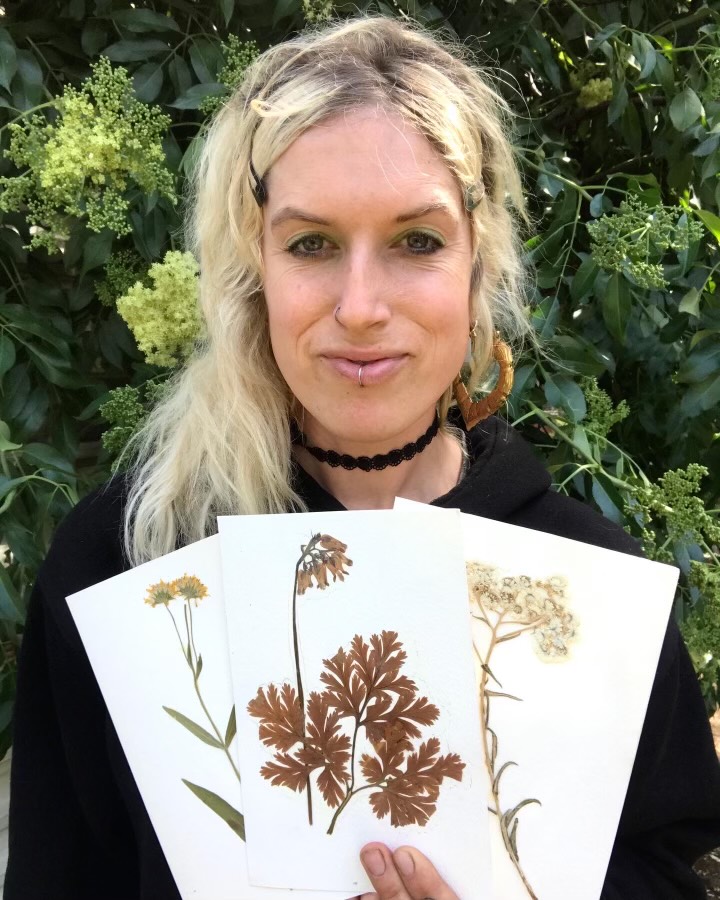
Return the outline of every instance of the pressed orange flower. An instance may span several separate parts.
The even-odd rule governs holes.
[[[176,594],[188,601],[195,600],[197,606],[197,601],[205,598],[208,594],[208,588],[195,576],[185,574],[173,582],[173,586]]]
[[[148,587],[145,602],[154,607],[160,605],[166,606],[176,597],[175,582],[166,582],[161,580],[157,583]]]
[[[297,575],[297,593],[300,595],[304,594],[305,592],[312,584],[310,572],[303,569],[299,569]]]
[[[333,583],[337,580],[344,581],[344,576],[349,574],[345,567],[352,565],[352,560],[345,555],[347,545],[330,535],[324,534],[318,534],[313,536],[309,544],[302,548],[303,552],[297,573],[296,584],[297,594],[302,596],[313,584],[313,578],[316,587],[322,590],[329,586],[328,573],[332,576]]]
[[[330,551],[339,551],[343,554],[347,549],[348,545],[329,535],[323,534],[318,537],[318,542],[321,548]]]

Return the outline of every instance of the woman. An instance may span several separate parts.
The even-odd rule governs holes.
[[[446,421],[454,383],[469,348],[476,382],[496,355],[505,376],[506,356],[494,333],[519,339],[528,329],[522,310],[515,216],[523,210],[519,179],[505,134],[506,108],[490,86],[458,56],[421,32],[388,19],[359,19],[274,47],[258,60],[211,128],[198,172],[190,233],[201,267],[201,301],[208,335],[144,430],[132,473],[81,503],[59,531],[33,595],[21,660],[12,782],[10,853],[6,899],[177,898],[177,892],[67,609],[64,596],[214,531],[217,514],[390,507],[398,494],[636,554],[633,540],[594,512],[549,490],[550,479],[521,440],[497,419],[487,419],[464,435]],[[704,896],[690,862],[720,840],[720,778],[695,678],[676,628],[669,626],[603,897],[663,900]],[[427,860],[414,850],[368,845],[361,856],[380,900],[451,900],[455,896]],[[488,411],[462,403],[470,421]]]

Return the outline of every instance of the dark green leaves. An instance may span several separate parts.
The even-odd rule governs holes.
[[[670,105],[670,117],[675,128],[679,131],[684,131],[694,124],[704,113],[702,102],[698,96],[692,88],[688,87],[680,93],[675,96]]]
[[[167,54],[170,48],[168,44],[158,39],[138,39],[134,40],[123,40],[112,44],[103,51],[104,55],[113,62],[125,63],[135,61],[143,61],[159,54]]]
[[[552,376],[547,375],[545,381],[545,394],[547,402],[551,407],[562,409],[571,422],[578,422],[583,418],[586,412],[586,401],[580,388],[569,376],[557,375]]]
[[[601,299],[602,313],[603,319],[610,333],[619,344],[623,342],[632,304],[630,286],[622,274],[616,272],[611,275]]]
[[[17,57],[15,45],[9,32],[5,28],[0,28],[0,84],[9,91],[11,81],[17,70]]]
[[[163,82],[163,71],[162,67],[159,63],[149,62],[139,67],[133,75],[133,84],[136,95],[142,101],[149,103],[155,100],[160,92]]]
[[[166,30],[177,32],[181,31],[180,27],[172,17],[149,9],[135,8],[115,11],[110,15],[113,22],[133,32],[154,32]]]
[[[221,84],[212,82],[193,85],[189,88],[170,105],[179,109],[198,109],[201,105],[203,100],[210,96],[221,96],[227,92],[227,88]]]

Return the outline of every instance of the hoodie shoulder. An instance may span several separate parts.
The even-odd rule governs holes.
[[[129,567],[123,551],[123,520],[128,479],[124,476],[117,476],[84,497],[70,512],[57,529],[49,551],[39,571],[37,582],[42,591],[48,610],[62,623],[67,620],[67,596],[120,573]]]
[[[507,422],[496,417],[492,417],[475,427],[468,435],[471,464],[468,474],[453,490],[435,502],[444,507],[458,507],[465,512],[635,555],[641,555],[639,544],[619,526],[588,505],[554,491],[549,474],[542,460],[523,437]]]

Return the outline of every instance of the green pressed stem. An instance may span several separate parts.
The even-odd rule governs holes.
[[[382,781],[381,783],[365,785],[354,790],[350,790],[334,814],[327,832],[328,835],[333,834],[335,825],[340,814],[345,808],[353,797],[354,796],[362,791],[383,786]]]
[[[197,672],[198,661],[194,643],[194,637],[192,627],[192,612],[190,606],[190,601],[185,601],[184,614],[187,638],[187,651],[183,642],[174,617],[168,606],[166,608],[171,619],[187,664],[192,673],[194,688],[202,709],[223,750],[235,776],[238,782],[241,782],[240,774],[222,735],[216,725],[202,697],[199,686],[199,676]]]

